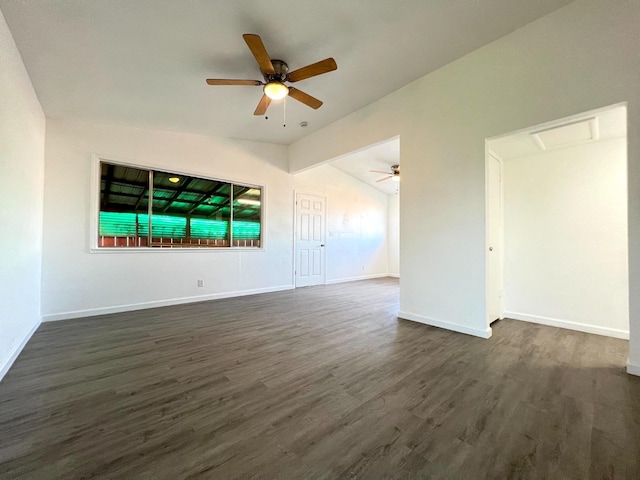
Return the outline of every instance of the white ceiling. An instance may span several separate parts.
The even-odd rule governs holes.
[[[412,81],[512,31],[571,2],[567,0],[383,0],[367,1],[321,0],[179,0],[0,0],[0,7],[13,34],[46,115],[51,118],[72,118],[101,123],[180,131],[260,141],[288,144],[378,99]],[[297,83],[296,87],[326,102],[317,112],[291,99],[287,103],[287,128],[282,128],[283,106],[271,104],[268,121],[252,114],[262,93],[258,87],[212,87],[205,85],[205,78],[261,79],[259,70],[242,38],[243,32],[260,34],[272,58],[284,59],[292,70],[331,56],[335,58],[339,70]],[[306,129],[298,127],[303,120],[310,124]]]
[[[391,172],[391,165],[400,165],[400,138],[396,138],[341,157],[329,163],[330,164],[361,181],[377,189],[386,194],[395,194],[399,192],[399,187],[401,182],[396,182],[391,179],[380,182],[376,182],[386,176],[383,174],[370,172],[370,170],[375,170]]]
[[[543,131],[552,131],[556,133],[555,140],[564,145],[555,148],[565,148],[581,143],[586,143],[624,137],[627,135],[627,122],[626,107],[619,106],[564,119],[541,126],[533,127],[516,133],[488,141],[488,148],[504,160],[509,160],[539,154],[544,151],[536,140],[533,133]],[[574,141],[572,128],[560,128],[565,125],[573,126],[578,125],[581,120],[593,119],[592,123],[596,126],[597,135],[593,140]]]

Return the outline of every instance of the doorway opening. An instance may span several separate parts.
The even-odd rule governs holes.
[[[625,339],[629,338],[628,244],[627,229],[627,105],[615,105],[486,140],[486,312],[487,326],[497,319],[508,318]]]
[[[399,137],[396,136],[329,160],[322,164],[295,174],[294,248],[294,283],[296,287],[323,284],[330,284],[385,277],[399,277],[399,202],[400,180]]]
[[[385,230],[378,233],[386,237],[386,242],[378,245],[377,254],[381,257],[386,257],[386,269],[381,276],[400,277],[400,196],[402,173],[402,168],[400,160],[400,136],[395,136],[344,155],[330,161],[330,165],[374,189],[386,196]],[[349,231],[357,234],[359,243],[367,242],[367,230],[371,230],[364,217],[359,226],[354,221],[355,217],[348,220],[354,225],[342,224],[346,232],[334,232],[335,235],[349,235]],[[361,263],[372,263],[364,258]]]

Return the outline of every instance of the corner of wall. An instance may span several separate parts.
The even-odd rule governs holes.
[[[456,323],[434,319],[426,316],[401,310],[398,313],[398,317],[404,319],[420,323],[431,326],[453,331],[454,332],[461,333],[486,339],[490,338],[492,335],[492,330],[490,326],[485,329],[479,329]]]
[[[3,140],[0,144],[0,156],[3,160],[3,178],[5,185],[0,192],[0,202],[3,206],[3,227],[12,232],[11,236],[0,236],[0,260],[5,268],[12,273],[11,277],[0,278],[0,301],[3,305],[4,311],[0,341],[0,379],[5,375],[41,322],[42,246],[44,191],[45,138],[46,118],[19,51],[3,15],[0,10],[0,70],[4,71],[0,79],[0,136]],[[21,238],[17,244],[15,238]]]
[[[4,360],[0,362],[0,382],[3,379],[28,342],[39,327],[41,323],[39,320],[36,324],[34,324],[21,341],[16,343],[14,347],[8,352],[8,354]]]

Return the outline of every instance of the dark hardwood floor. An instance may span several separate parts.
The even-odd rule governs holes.
[[[221,479],[244,478],[287,479],[363,478],[442,479],[525,478],[574,479],[640,478],[640,379],[625,374],[627,341],[508,320],[494,323],[494,337],[485,340],[398,319],[398,280],[381,279],[43,324],[0,385],[0,478],[137,478],[160,479],[203,478]]]

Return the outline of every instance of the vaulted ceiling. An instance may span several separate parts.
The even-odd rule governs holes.
[[[388,195],[399,193],[400,182],[389,178],[391,173],[391,166],[400,164],[400,138],[394,138],[379,144],[370,146],[362,150],[348,154],[331,162],[333,166]],[[382,174],[378,172],[389,172],[388,174]]]
[[[46,115],[50,118],[70,118],[110,124],[188,132],[251,140],[288,144],[374,101],[424,75],[567,4],[572,0],[378,0],[372,1],[316,0],[179,0],[0,0],[0,7],[11,30]],[[271,104],[267,119],[252,114],[261,96],[260,87],[238,86],[213,87],[205,85],[205,78],[261,79],[256,63],[242,38],[243,32],[260,34],[272,58],[283,59],[292,70],[327,57],[335,58],[339,70],[300,82],[295,86],[325,102],[319,110],[313,110],[293,100],[286,101],[286,128],[282,102]],[[302,121],[309,122],[306,128],[299,127]]]

